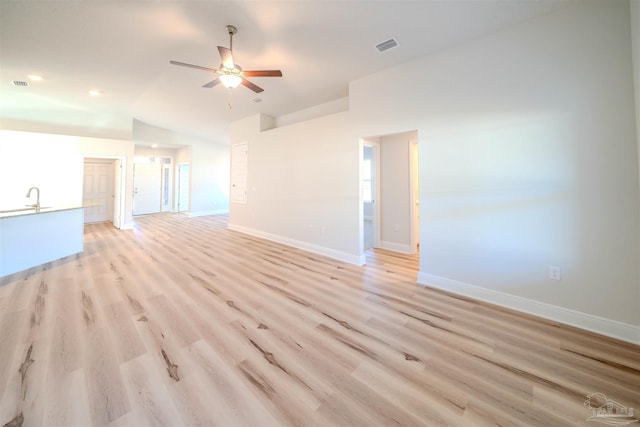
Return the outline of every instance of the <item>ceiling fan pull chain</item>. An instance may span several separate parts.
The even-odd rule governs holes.
[[[229,94],[228,105],[229,109],[232,109],[232,96],[233,90],[231,89],[228,90]]]

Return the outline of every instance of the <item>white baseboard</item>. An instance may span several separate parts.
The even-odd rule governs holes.
[[[411,245],[400,244],[384,241],[380,241],[380,248],[388,250],[402,253],[407,254],[414,254],[415,250],[412,249]]]
[[[640,345],[640,327],[625,323],[600,317],[569,309],[516,296],[454,280],[426,273],[419,272],[417,282],[423,285],[439,289],[519,311],[566,324],[618,339]]]
[[[118,229],[123,230],[130,230],[134,228],[134,226],[132,222],[130,222],[128,223],[122,224],[120,228]]]
[[[195,217],[213,215],[224,214],[229,213],[229,209],[222,209],[220,210],[201,211],[193,212],[188,212],[187,215],[189,217]]]
[[[331,258],[351,264],[358,265],[365,265],[365,255],[355,255],[314,244],[293,239],[242,226],[232,224],[228,224],[228,229],[279,243]]]

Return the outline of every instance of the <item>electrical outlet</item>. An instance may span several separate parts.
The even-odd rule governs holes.
[[[550,279],[559,281],[562,280],[562,276],[560,267],[556,266],[549,266],[549,277]]]

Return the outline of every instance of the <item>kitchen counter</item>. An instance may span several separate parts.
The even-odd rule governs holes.
[[[8,275],[83,251],[84,225],[84,211],[82,207],[44,207],[37,211],[33,208],[21,208],[0,210],[0,277]]]
[[[59,207],[54,208],[52,207],[41,207],[38,213],[34,207],[25,206],[21,208],[12,208],[4,210],[0,209],[0,218],[20,216],[28,215],[32,215],[41,213],[54,212],[72,209],[77,209],[77,206]]]

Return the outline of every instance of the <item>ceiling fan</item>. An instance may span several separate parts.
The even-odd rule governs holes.
[[[232,45],[233,35],[237,33],[237,28],[232,25],[227,25],[226,29],[230,37],[230,44],[229,48],[218,46],[218,49],[222,62],[218,70],[211,68],[171,60],[170,64],[199,69],[219,74],[219,77],[203,85],[204,88],[210,88],[215,86],[220,83],[230,89],[236,88],[241,84],[258,93],[263,92],[262,88],[249,81],[244,77],[282,77],[282,72],[279,70],[244,70],[238,65],[234,63],[232,55]]]

